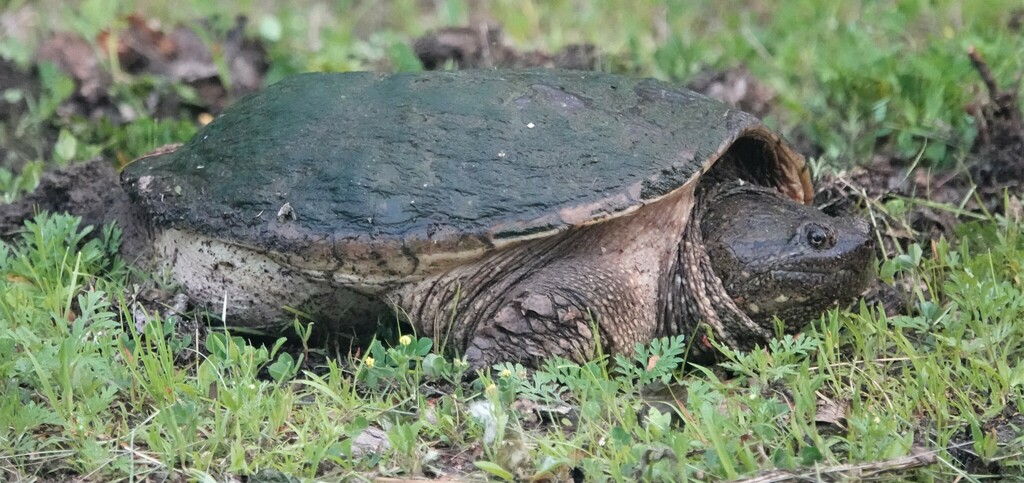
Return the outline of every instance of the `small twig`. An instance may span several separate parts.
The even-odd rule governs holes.
[[[990,99],[994,102],[998,99],[1000,92],[996,81],[990,69],[987,64],[974,46],[968,46],[968,55],[974,67],[978,72],[986,86],[990,94]]]
[[[887,472],[900,471],[934,464],[937,460],[936,453],[932,451],[925,451],[920,448],[912,448],[912,454],[903,457],[875,462],[859,464],[847,464],[828,467],[819,467],[812,470],[801,472],[778,470],[771,471],[755,477],[735,481],[735,483],[772,483],[797,480],[820,481],[824,476],[865,478]]]

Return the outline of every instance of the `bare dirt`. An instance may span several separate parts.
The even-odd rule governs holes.
[[[948,450],[953,459],[966,471],[973,475],[989,475],[1019,482],[1024,476],[1024,468],[1001,464],[1001,458],[984,458],[975,451],[974,431],[969,427],[965,427],[950,439]],[[1002,452],[1013,452],[1014,445],[1020,440],[1024,426],[1024,415],[1017,413],[1013,405],[1008,405],[1002,412],[981,423],[978,433],[983,434],[993,439]]]

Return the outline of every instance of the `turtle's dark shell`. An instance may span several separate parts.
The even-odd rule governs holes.
[[[775,178],[780,189],[801,201],[809,189],[801,160],[752,117],[701,95],[661,82],[601,73],[545,70],[521,71],[473,71],[380,75],[368,73],[305,74],[286,79],[238,103],[180,148],[142,158],[125,168],[122,182],[161,228],[174,228],[276,254],[295,267],[394,278],[429,273],[503,246],[630,212],[679,188],[694,179],[735,142],[754,142]]]

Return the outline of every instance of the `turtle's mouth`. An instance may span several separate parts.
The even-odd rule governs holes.
[[[870,271],[866,265],[856,268],[844,268],[827,270],[815,268],[788,270],[773,270],[769,272],[774,284],[791,287],[796,291],[808,292],[812,291],[841,298],[845,295],[854,296],[863,291],[869,278]]]
[[[854,277],[861,275],[868,271],[868,264],[866,259],[864,264],[840,267],[823,267],[814,265],[771,270],[770,273],[773,279],[778,280],[786,280],[802,278]]]
[[[870,271],[866,264],[860,267],[848,267],[825,269],[814,267],[772,270],[765,272],[756,291],[744,286],[735,294],[729,293],[751,319],[763,327],[773,327],[775,316],[787,323],[787,332],[795,332],[810,318],[817,317],[822,311],[846,302],[859,295],[866,287]]]

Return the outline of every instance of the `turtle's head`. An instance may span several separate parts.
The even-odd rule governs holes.
[[[701,228],[709,260],[729,296],[742,311],[761,327],[772,328],[775,315],[787,323],[787,332],[795,332],[809,319],[817,316],[831,306],[848,303],[864,290],[873,272],[874,246],[865,221],[853,218],[829,216],[813,207],[793,202],[770,189],[747,185],[723,191],[709,200],[701,220]]]

